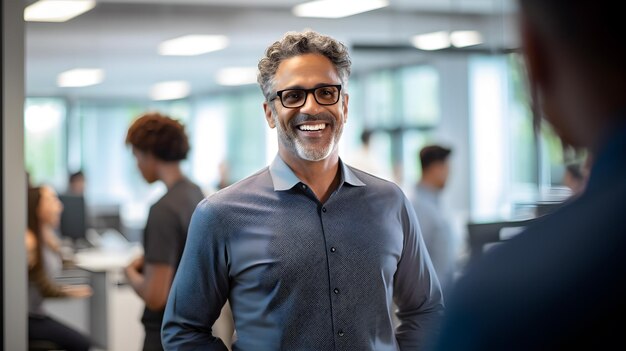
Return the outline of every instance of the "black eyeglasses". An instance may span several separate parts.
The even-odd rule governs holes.
[[[326,85],[309,89],[288,89],[277,91],[276,96],[273,100],[277,97],[280,99],[282,105],[286,108],[299,108],[305,105],[309,93],[313,94],[314,98],[319,105],[335,105],[339,100],[342,85]]]

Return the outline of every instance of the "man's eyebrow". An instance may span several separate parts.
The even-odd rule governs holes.
[[[304,89],[308,89],[310,88],[306,88],[301,85],[293,85],[295,86],[291,86],[281,89],[277,90],[280,91],[285,90]],[[319,83],[315,85],[314,85],[312,89],[313,89],[325,86],[329,86],[340,85],[340,83]]]

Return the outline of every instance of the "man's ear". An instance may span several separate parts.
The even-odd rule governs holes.
[[[269,105],[267,101],[263,102],[263,107],[265,115],[266,121],[267,122],[269,127],[273,129],[274,128],[276,127],[273,116],[272,115],[272,109],[270,105]]]
[[[348,118],[348,113],[349,107],[348,109],[349,95],[347,94],[343,94],[343,107],[342,105],[344,118],[344,123],[346,123]]]

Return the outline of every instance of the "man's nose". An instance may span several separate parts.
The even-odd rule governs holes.
[[[303,113],[314,115],[318,112],[320,111],[321,107],[316,100],[314,94],[314,92],[308,92],[306,98],[305,104],[299,109]]]

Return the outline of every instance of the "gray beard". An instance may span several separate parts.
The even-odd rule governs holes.
[[[291,129],[284,129],[282,125],[278,121],[275,114],[273,114],[274,123],[277,127],[277,133],[279,141],[284,147],[290,151],[295,153],[298,157],[308,161],[320,161],[329,157],[334,150],[342,134],[343,128],[343,123],[338,125],[331,140],[327,145],[320,148],[307,148]],[[335,123],[328,127],[332,127],[336,125]]]

